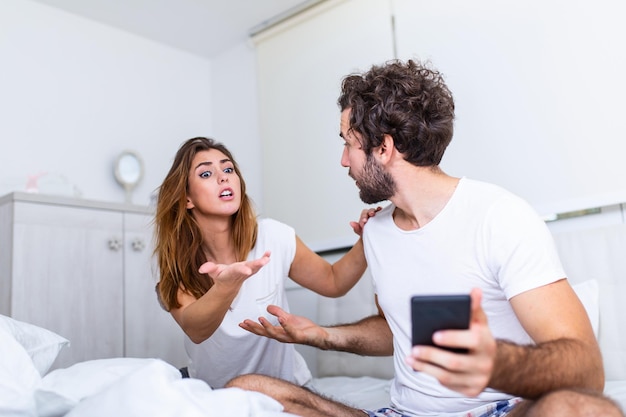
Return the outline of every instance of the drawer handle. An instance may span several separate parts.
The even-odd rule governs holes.
[[[116,238],[113,238],[108,241],[108,245],[109,249],[114,251],[118,251],[121,249],[122,245],[122,243],[120,239]]]
[[[133,250],[138,252],[143,250],[145,248],[145,244],[143,240],[139,238],[135,238],[131,243],[131,246]]]

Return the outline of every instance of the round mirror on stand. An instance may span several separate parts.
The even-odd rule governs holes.
[[[142,160],[136,152],[126,150],[117,157],[115,162],[114,173],[116,181],[125,189],[125,200],[128,204],[132,202],[132,191],[140,181],[142,178],[144,169]]]

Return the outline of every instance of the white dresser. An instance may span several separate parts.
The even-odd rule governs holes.
[[[157,280],[157,269],[152,254],[152,210],[148,207],[15,192],[0,198],[0,313],[27,322],[49,329],[68,339],[72,345],[63,349],[53,367],[60,368],[85,360],[116,357],[153,357],[160,358],[180,368],[186,364],[182,331],[169,314],[161,309],[157,301],[154,287]]]

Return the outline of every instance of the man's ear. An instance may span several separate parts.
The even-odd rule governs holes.
[[[378,147],[377,152],[380,162],[384,164],[390,161],[396,151],[394,141],[392,136],[388,134],[385,134],[382,142],[380,146]]]

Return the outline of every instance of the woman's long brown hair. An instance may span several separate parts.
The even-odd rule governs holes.
[[[246,193],[246,186],[240,170],[232,155],[224,145],[209,138],[197,137],[188,140],[182,144],[175,157],[173,164],[158,191],[158,195],[155,219],[155,248],[154,253],[157,257],[157,262],[160,273],[160,279],[157,289],[161,303],[167,311],[180,307],[177,297],[178,289],[182,288],[198,299],[209,290],[213,284],[212,280],[198,271],[199,266],[207,260],[202,249],[203,236],[197,222],[186,207],[189,175],[193,159],[198,152],[215,149],[226,155],[232,162],[236,173],[240,179],[242,196],[240,209],[232,217],[232,233],[238,261],[244,261],[256,243],[257,233],[257,224],[256,215],[251,202]]]

